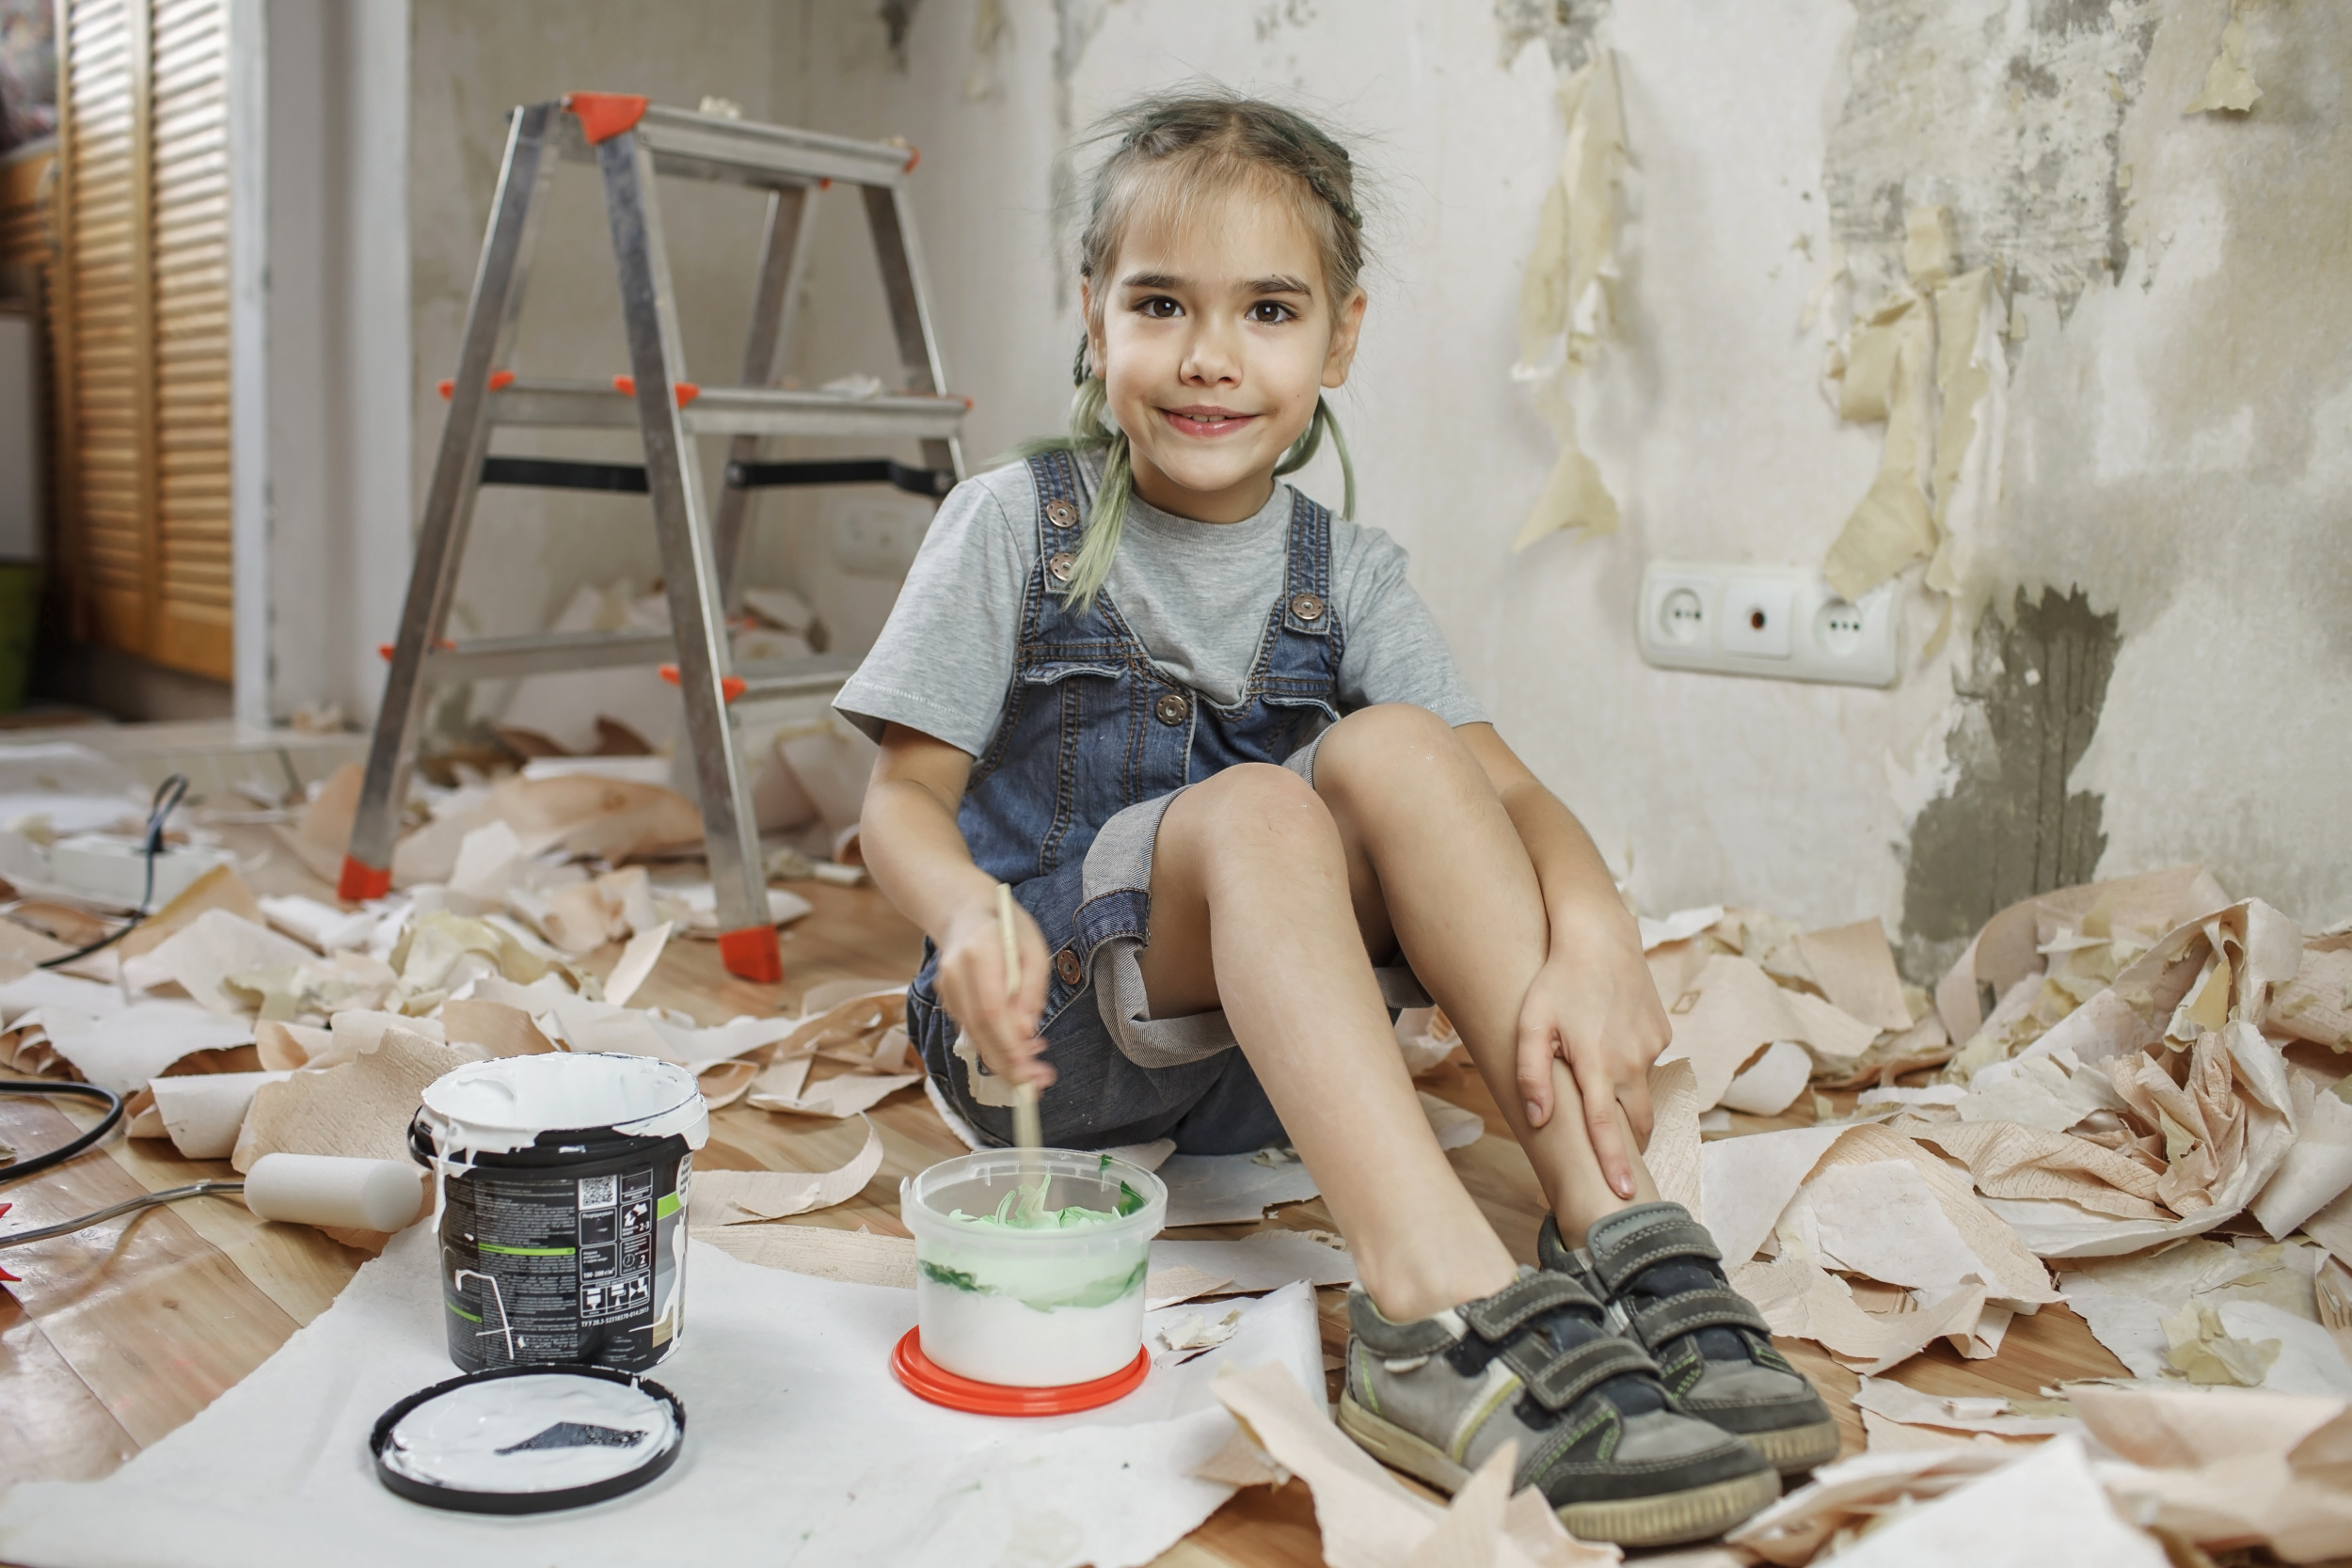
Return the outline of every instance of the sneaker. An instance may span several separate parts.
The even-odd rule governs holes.
[[[1518,1281],[1495,1294],[1426,1319],[1402,1323],[1386,1319],[1360,1287],[1350,1293],[1351,1338],[1338,1422],[1357,1443],[1379,1459],[1451,1494],[1505,1441],[1518,1445],[1513,1488],[1536,1486],[1573,1535],[1639,1547],[1680,1544],[1716,1537],[1776,1499],[1781,1487],[1773,1466],[1742,1439],[1677,1412],[1648,1354],[1607,1326],[1600,1298],[1565,1274],[1523,1270]]]
[[[1565,1248],[1554,1220],[1547,1216],[1539,1232],[1538,1254],[1544,1269],[1570,1277],[1607,1302],[1610,1318],[1654,1357],[1676,1408],[1749,1441],[1785,1476],[1797,1476],[1835,1458],[1841,1448],[1837,1424],[1812,1386],[1772,1344],[1770,1326],[1756,1307],[1730,1287],[1709,1233],[1679,1203],[1653,1202],[1619,1211],[1593,1227],[1581,1252]]]

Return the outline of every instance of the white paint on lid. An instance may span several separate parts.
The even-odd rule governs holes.
[[[654,1460],[678,1437],[670,1404],[634,1386],[597,1378],[553,1372],[471,1382],[417,1406],[395,1424],[382,1455],[386,1467],[409,1479],[460,1490],[488,1493],[544,1493],[584,1486],[626,1475]]]

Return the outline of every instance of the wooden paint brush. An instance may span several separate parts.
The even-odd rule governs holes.
[[[1009,884],[998,884],[997,911],[1008,1001],[1017,998],[1021,986],[1021,966],[1012,892]],[[1033,1082],[1025,1077],[1015,1086],[1015,1102],[1012,1108],[1015,1144],[1025,1152],[1042,1148],[1038,1089]]]

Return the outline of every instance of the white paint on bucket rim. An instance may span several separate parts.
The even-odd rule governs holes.
[[[683,1136],[691,1148],[700,1148],[707,1139],[707,1114],[694,1076],[682,1066],[639,1055],[556,1052],[501,1058],[468,1064],[434,1081],[422,1093],[423,1118],[442,1159],[464,1164],[481,1153],[505,1153],[532,1146],[541,1133],[552,1130],[612,1128],[615,1132],[641,1137]]]

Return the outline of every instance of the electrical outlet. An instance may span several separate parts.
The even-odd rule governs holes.
[[[1790,657],[1793,645],[1789,620],[1797,585],[1788,581],[1744,575],[1727,579],[1722,595],[1718,642],[1724,652],[1754,657],[1786,659]]]
[[[1654,562],[1645,570],[1636,614],[1637,644],[1646,662],[1664,668],[1872,687],[1893,685],[1899,664],[1895,587],[1891,582],[1851,603],[1834,593],[1811,568]]]

